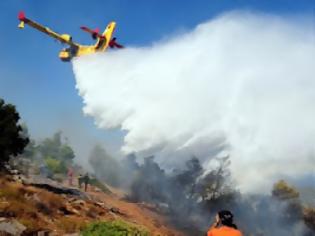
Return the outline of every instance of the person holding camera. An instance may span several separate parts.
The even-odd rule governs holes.
[[[207,236],[242,236],[242,235],[241,231],[238,230],[236,225],[233,222],[233,215],[230,211],[224,210],[217,212],[216,218],[214,223],[211,227],[207,233]]]

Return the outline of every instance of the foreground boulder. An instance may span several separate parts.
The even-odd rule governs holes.
[[[11,235],[18,236],[22,234],[26,229],[26,227],[17,221],[18,220],[4,218],[0,218],[0,236],[3,232],[4,233]]]

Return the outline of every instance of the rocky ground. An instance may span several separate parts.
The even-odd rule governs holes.
[[[106,193],[95,187],[90,186],[87,193],[73,186],[67,186],[64,182],[63,184],[37,176],[31,176],[29,179],[22,176],[2,175],[0,177],[0,235],[79,235],[80,230],[90,223],[97,221],[102,221],[121,220],[147,229],[151,235],[179,236],[184,234],[169,226],[158,208],[154,206],[143,204],[130,203],[124,199],[124,194],[120,191],[112,188]]]

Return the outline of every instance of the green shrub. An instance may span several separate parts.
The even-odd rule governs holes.
[[[144,229],[142,229],[128,223],[126,223],[122,221],[112,221],[110,222],[99,222],[93,223],[89,225],[83,230],[82,235],[85,236],[100,236],[104,235],[109,236],[149,236],[149,233]]]

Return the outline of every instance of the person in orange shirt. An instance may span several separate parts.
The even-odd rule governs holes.
[[[73,170],[70,166],[68,169],[67,175],[68,177],[68,182],[69,186],[72,186],[73,180],[73,173],[74,175]]]
[[[238,230],[236,225],[233,222],[233,215],[230,211],[224,210],[222,211],[220,211],[217,213],[215,222],[211,227],[207,233],[207,236],[242,236],[242,233]]]

